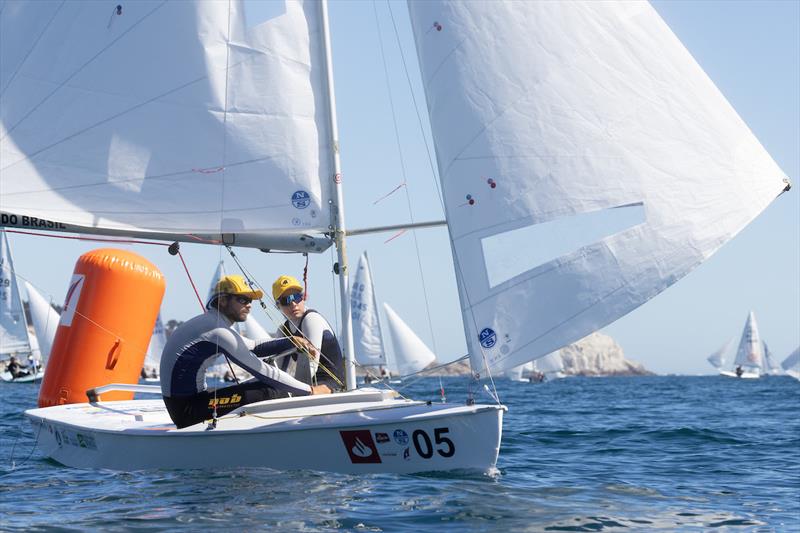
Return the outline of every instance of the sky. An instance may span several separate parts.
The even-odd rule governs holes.
[[[654,2],[654,6],[796,186],[776,200],[765,212],[704,264],[657,297],[601,331],[617,340],[627,357],[658,373],[702,374],[714,372],[704,359],[735,335],[738,339],[750,309],[754,310],[762,336],[778,359],[783,359],[800,344],[800,1]],[[444,219],[435,186],[436,174],[427,151],[432,149],[405,3],[390,2],[398,32],[396,38],[386,2],[333,1],[329,5],[347,227],[351,229]],[[389,303],[443,362],[466,354],[449,242],[444,227],[404,233],[392,239],[393,233],[349,238],[347,248],[352,269],[363,251],[368,250],[378,298]],[[74,264],[80,254],[99,246],[95,243],[9,234],[16,271],[54,301],[62,304]],[[185,320],[201,311],[179,259],[168,255],[163,246],[125,246],[150,259],[166,275],[167,290],[162,307],[162,318]],[[338,305],[332,268],[335,257],[329,251],[309,259],[309,305],[323,312],[337,326]],[[261,284],[268,287],[279,274],[302,276],[304,258],[239,249],[237,255]],[[217,263],[224,259],[229,273],[237,271],[226,251],[219,247],[182,243],[182,252],[194,281],[204,298]],[[255,317],[270,330],[275,317],[254,308]],[[253,0],[246,7],[255,15],[275,7]],[[412,85],[410,90],[396,40],[400,40]],[[403,182],[407,185],[383,198]]]

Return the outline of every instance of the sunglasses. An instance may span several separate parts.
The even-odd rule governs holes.
[[[243,296],[234,296],[234,298],[239,304],[246,305],[251,304],[253,300],[251,298]]]
[[[303,301],[303,293],[294,293],[286,296],[278,298],[277,301],[281,306],[288,306],[293,303],[299,303]]]

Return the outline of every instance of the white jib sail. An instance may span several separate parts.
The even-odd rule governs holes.
[[[328,154],[330,135],[327,126],[319,9],[316,3],[290,0],[276,5],[274,17],[249,28],[243,1],[183,0],[123,2],[6,2],[0,13],[0,180],[3,211],[42,225],[44,219],[100,229],[152,232],[301,233],[329,230],[332,172]]]
[[[388,327],[391,336],[395,363],[398,371],[401,376],[417,372],[427,367],[436,360],[435,355],[413,331],[388,304],[384,302],[384,310],[386,314]]]
[[[0,234],[0,283],[0,358],[7,359],[11,354],[26,358],[32,351],[16,275],[9,245],[5,231]]]
[[[157,374],[160,370],[160,363],[163,350],[166,344],[166,335],[164,326],[161,318],[161,314],[159,313],[156,320],[144,363],[144,370],[150,378],[153,372]]]
[[[733,365],[759,369],[763,369],[764,363],[762,344],[754,314],[750,311],[740,340],[735,360]]]
[[[357,269],[354,276],[350,294],[351,300],[351,312],[353,324],[353,335],[356,360],[360,365],[369,366],[387,365],[379,318],[379,312],[375,296],[373,282],[366,251],[360,257]]]
[[[509,368],[567,345],[608,324],[641,305],[692,270],[750,222],[786,188],[785,176],[705,73],[649,4],[641,2],[448,2],[434,0],[408,3],[435,145],[472,368],[479,376]],[[539,261],[527,258],[539,250],[539,244],[516,233],[536,229],[547,223],[567,225],[592,215],[620,213],[633,205],[644,219]],[[512,246],[497,254],[494,245],[506,238]]]
[[[24,283],[28,298],[30,312],[33,325],[43,362],[46,362],[52,350],[53,343],[60,319],[59,313],[52,307],[51,302],[46,299],[37,291],[34,286],[26,281]]]
[[[719,369],[723,367],[727,359],[727,356],[730,352],[736,339],[735,337],[730,339],[720,348],[707,357],[707,361],[715,368]]]

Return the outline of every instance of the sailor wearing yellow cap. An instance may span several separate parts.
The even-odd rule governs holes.
[[[261,290],[251,288],[241,275],[224,276],[217,284],[207,306],[208,311],[180,325],[168,339],[162,355],[160,370],[163,399],[171,418],[179,428],[189,426],[222,415],[249,403],[294,395],[305,395],[331,392],[327,387],[315,387],[300,381],[272,365],[267,364],[258,358],[291,351],[298,346],[313,353],[314,347],[304,339],[290,338],[253,340],[243,337],[232,327],[235,322],[245,322],[251,309],[252,300],[264,297]],[[239,366],[254,376],[256,380],[250,380],[236,385],[209,391],[205,379],[205,371],[219,355],[224,355],[230,363]]]
[[[278,332],[286,336],[302,336],[312,344],[318,355],[307,362],[303,361],[303,354],[294,354],[277,361],[278,366],[301,381],[312,384],[327,385],[332,391],[345,389],[345,367],[341,349],[335,334],[328,321],[317,311],[306,307],[304,287],[296,278],[284,274],[276,279],[272,286],[272,295],[276,305],[287,319]]]

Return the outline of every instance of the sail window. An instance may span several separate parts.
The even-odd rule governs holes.
[[[494,287],[532,269],[640,224],[645,221],[644,204],[638,203],[608,209],[565,217],[496,234],[482,239],[482,246],[490,288]]]
[[[286,9],[285,2],[279,1],[249,0],[243,0],[245,24],[248,29],[255,27],[267,21],[280,16],[286,13]]]

